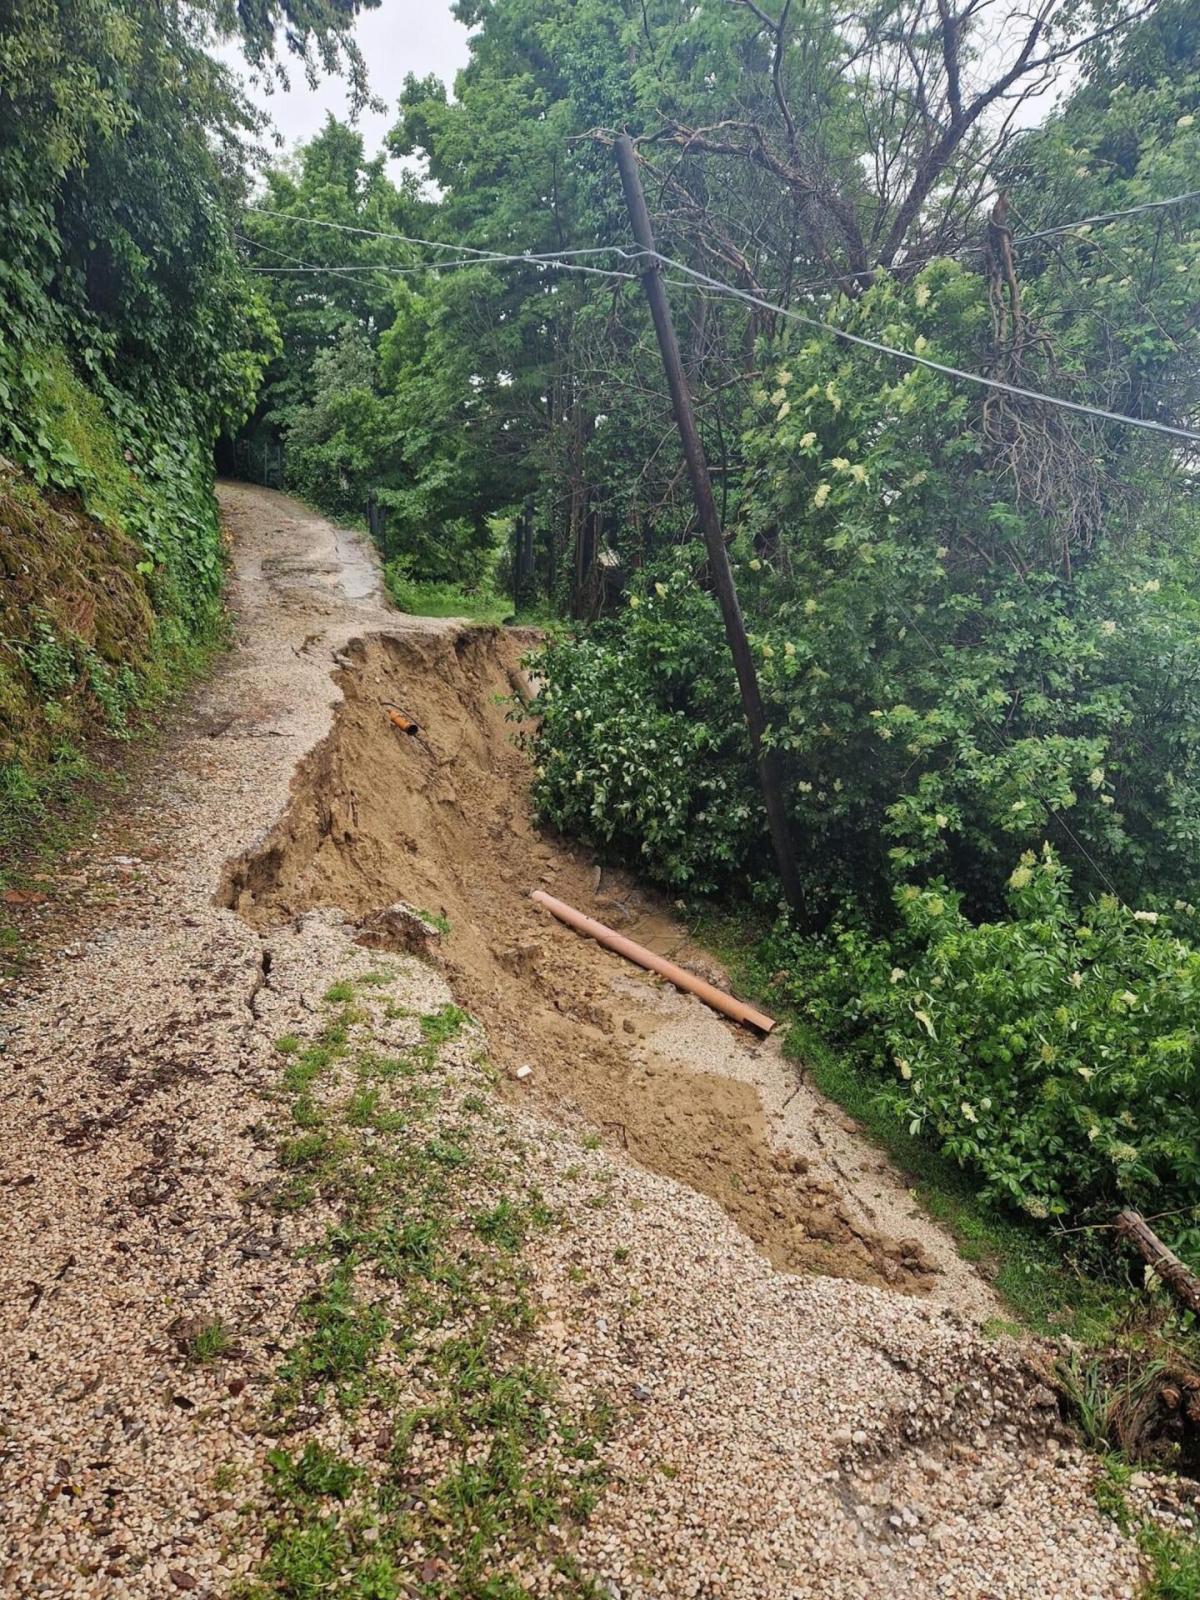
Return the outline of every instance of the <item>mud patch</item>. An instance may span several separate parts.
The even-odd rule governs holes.
[[[361,923],[371,943],[379,946],[388,908],[401,903],[423,921],[451,930],[430,948],[458,998],[482,1020],[511,1096],[532,1094],[597,1129],[641,1164],[713,1197],[776,1267],[820,1272],[922,1292],[931,1286],[934,1268],[918,1241],[888,1238],[853,1220],[837,1191],[808,1173],[806,1161],[773,1150],[759,1096],[752,1084],[704,1068],[704,1048],[687,1049],[688,1016],[705,1029],[717,1026],[709,1013],[548,918],[527,897],[539,886],[721,982],[720,970],[687,944],[686,931],[628,878],[599,871],[590,857],[541,833],[530,819],[528,765],[508,717],[512,677],[530,640],[515,631],[468,630],[414,639],[378,635],[347,648],[337,678],[344,695],[331,734],[298,769],[287,813],[260,847],[228,865],[218,899],[259,929],[276,926],[318,906],[335,906]],[[407,737],[387,716],[395,705],[420,724],[421,738]],[[656,1050],[653,1036],[664,1028],[664,1009],[669,1009],[671,1052]],[[753,1050],[757,1041],[728,1025],[738,1049]],[[534,1069],[519,1085],[512,1076],[523,1065]]]

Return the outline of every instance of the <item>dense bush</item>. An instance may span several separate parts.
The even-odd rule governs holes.
[[[743,556],[738,569],[775,743],[784,755],[788,802],[811,909],[821,915],[849,894],[886,917],[894,888],[919,873],[948,875],[979,915],[997,911],[1014,851],[1053,838],[1087,892],[1116,888],[1139,903],[1200,895],[1200,607],[1189,587],[1192,558],[1127,550],[1090,568],[1077,584],[1004,578],[987,586],[927,545],[928,504],[916,506],[910,535],[860,536],[851,560],[838,569],[823,546],[796,545],[772,559]],[[651,875],[672,886],[769,880],[773,872],[738,698],[715,601],[692,581],[699,553],[687,547],[659,566],[620,616],[539,661],[551,693],[540,739],[538,800],[550,818],[617,853],[633,854]],[[834,540],[852,523],[829,523]]]
[[[648,874],[673,887],[709,891],[745,871],[762,847],[761,822],[744,727],[735,713],[736,689],[716,610],[679,567],[676,579],[650,586],[644,599],[633,598],[628,613],[582,640],[553,643],[535,657],[543,684],[534,797],[541,814],[561,829],[579,835],[610,854],[637,861]]]
[[[901,925],[889,943],[859,928],[837,928],[817,941],[779,934],[769,956],[788,974],[779,980],[801,1011],[863,1056],[882,1077],[885,1097],[914,1133],[933,1135],[950,1155],[980,1177],[984,1194],[1038,1218],[1107,1219],[1123,1203],[1160,1214],[1193,1204],[1200,1187],[1200,960],[1197,909],[1182,901],[1169,913],[1129,911],[1109,896],[1081,908],[1072,895],[1069,874],[1049,846],[1025,853],[1009,879],[1007,917],[975,924],[963,915],[959,895],[940,881],[897,893]],[[1200,1228],[1178,1215],[1162,1225],[1186,1249],[1200,1256]]]

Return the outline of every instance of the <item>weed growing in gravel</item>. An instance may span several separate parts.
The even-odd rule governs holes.
[[[192,1364],[203,1365],[217,1361],[229,1352],[234,1342],[230,1331],[218,1317],[197,1328],[188,1342],[187,1358]]]
[[[269,1451],[268,1458],[274,1491],[279,1497],[299,1503],[328,1495],[343,1502],[360,1476],[359,1470],[317,1441],[308,1441],[298,1457],[294,1458],[284,1449]]]
[[[357,1292],[353,1265],[348,1261],[338,1265],[322,1288],[299,1307],[298,1318],[307,1331],[292,1349],[279,1371],[282,1385],[280,1401],[284,1409],[301,1395],[311,1396],[312,1403],[320,1407],[331,1393],[340,1411],[355,1411],[364,1399],[371,1363],[389,1330],[389,1321],[381,1305],[363,1303]]]
[[[460,1097],[438,1054],[472,1019],[449,1004],[419,1021],[420,1043],[388,1058],[355,1034],[360,1013],[335,1012],[313,1040],[285,1053],[281,1089],[291,1100],[292,1129],[280,1133],[279,1160],[287,1175],[279,1205],[325,1203],[337,1216],[320,1251],[325,1276],[295,1312],[298,1335],[279,1363],[270,1428],[278,1435],[319,1424],[323,1440],[271,1451],[265,1506],[267,1555],[244,1600],[311,1600],[330,1591],[359,1600],[395,1600],[417,1592],[431,1600],[525,1600],[528,1590],[511,1575],[515,1561],[554,1565],[577,1600],[596,1594],[593,1582],[576,1568],[566,1547],[570,1529],[588,1517],[605,1480],[600,1450],[613,1416],[602,1395],[580,1413],[563,1405],[551,1374],[526,1357],[536,1315],[522,1253],[530,1238],[558,1222],[537,1191],[513,1184],[520,1169],[486,1123],[487,1100],[474,1091]],[[354,1418],[350,1452],[329,1449],[329,1427],[339,1415]],[[345,1008],[355,995],[351,983],[332,985],[326,1003]]]
[[[455,1038],[471,1021],[469,1014],[454,1004],[447,1004],[436,1013],[424,1016],[420,1020],[421,1033],[426,1043],[435,1049]]]
[[[1115,1522],[1127,1536],[1130,1531],[1130,1515],[1125,1492],[1129,1485],[1132,1475],[1132,1468],[1119,1456],[1110,1453],[1104,1457],[1093,1487],[1094,1498],[1101,1512]]]
[[[1167,1529],[1148,1519],[1136,1519],[1125,1495],[1132,1478],[1132,1470],[1122,1457],[1110,1453],[1104,1459],[1093,1490],[1099,1510],[1116,1523],[1124,1535],[1135,1537],[1147,1563],[1145,1585],[1140,1592],[1140,1600],[1200,1600],[1200,1534],[1197,1530]]]
[[[1138,1541],[1150,1568],[1142,1600],[1200,1600],[1200,1537],[1146,1523],[1139,1532]]]

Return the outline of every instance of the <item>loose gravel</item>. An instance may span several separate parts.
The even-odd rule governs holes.
[[[427,636],[454,629],[387,610],[361,545],[280,496],[239,486],[222,490],[236,558],[237,645],[124,810],[106,823],[72,874],[116,877],[115,901],[6,996],[0,1118],[5,1223],[0,1282],[0,1467],[6,1537],[0,1591],[16,1596],[225,1596],[263,1563],[264,1532],[241,1509],[260,1500],[271,1439],[264,1422],[282,1355],[297,1338],[297,1308],[319,1279],[313,1246],[329,1221],[321,1205],[280,1213],[276,1139],[280,1034],[312,1035],[330,984],[373,963],[333,909],[260,932],[213,900],[229,859],[254,850],[286,808],[297,763],[328,733],[338,698],[330,658],[371,632]],[[778,1272],[715,1201],[511,1097],[496,1104],[515,1182],[537,1187],[567,1225],[538,1233],[524,1251],[540,1310],[530,1354],[554,1371],[565,1403],[584,1408],[599,1390],[610,1398],[616,1423],[605,1448],[609,1482],[589,1520],[570,1536],[579,1567],[610,1600],[691,1597],[870,1599],[903,1590],[914,1600],[1120,1600],[1137,1592],[1138,1555],[1092,1498],[1093,1465],[1063,1434],[1034,1349],[986,1339],[951,1308],[862,1283]],[[388,956],[394,1010],[426,1012],[454,999],[443,975],[414,957]],[[204,1366],[187,1361],[189,1330],[217,1319],[234,1334],[232,1352]],[[563,1575],[531,1553],[517,1575],[532,1594],[565,1592]],[[449,1048],[444,1063],[466,1092],[485,1072],[472,1050]],[[350,1453],[366,1448],[328,1418],[315,1418]]]

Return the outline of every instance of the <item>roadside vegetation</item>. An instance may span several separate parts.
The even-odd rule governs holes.
[[[415,1592],[434,1600],[518,1600],[529,1592],[520,1575],[539,1562],[557,1573],[560,1593],[589,1596],[594,1586],[572,1568],[570,1531],[587,1518],[604,1482],[603,1447],[611,1412],[603,1394],[581,1413],[562,1403],[553,1376],[528,1354],[538,1314],[523,1253],[528,1240],[563,1223],[519,1177],[520,1163],[490,1110],[491,1077],[469,1016],[456,1006],[399,1020],[387,973],[368,973],[329,988],[323,1022],[313,1038],[281,1037],[279,1156],[283,1177],[274,1202],[284,1212],[317,1207],[330,1221],[319,1248],[320,1282],[296,1311],[296,1338],[280,1357],[267,1421],[278,1442],[269,1454],[264,1501],[246,1504],[247,1535],[265,1548],[260,1570],[239,1600],[305,1600],[332,1590],[359,1600],[388,1600]],[[399,1022],[409,1042],[387,1055],[375,1041]]]
[[[349,32],[358,5],[278,1],[236,11],[214,0],[168,8],[126,0],[14,0],[0,18],[0,737],[0,876],[19,850],[60,824],[88,771],[91,736],[127,737],[162,694],[196,670],[222,635],[223,550],[212,490],[214,440],[246,415],[276,336],[268,309],[234,250],[235,215],[249,178],[247,162],[265,123],[210,51],[220,30],[263,75],[278,72],[276,32],[285,22],[292,65],[344,63],[362,93],[362,69]]]

